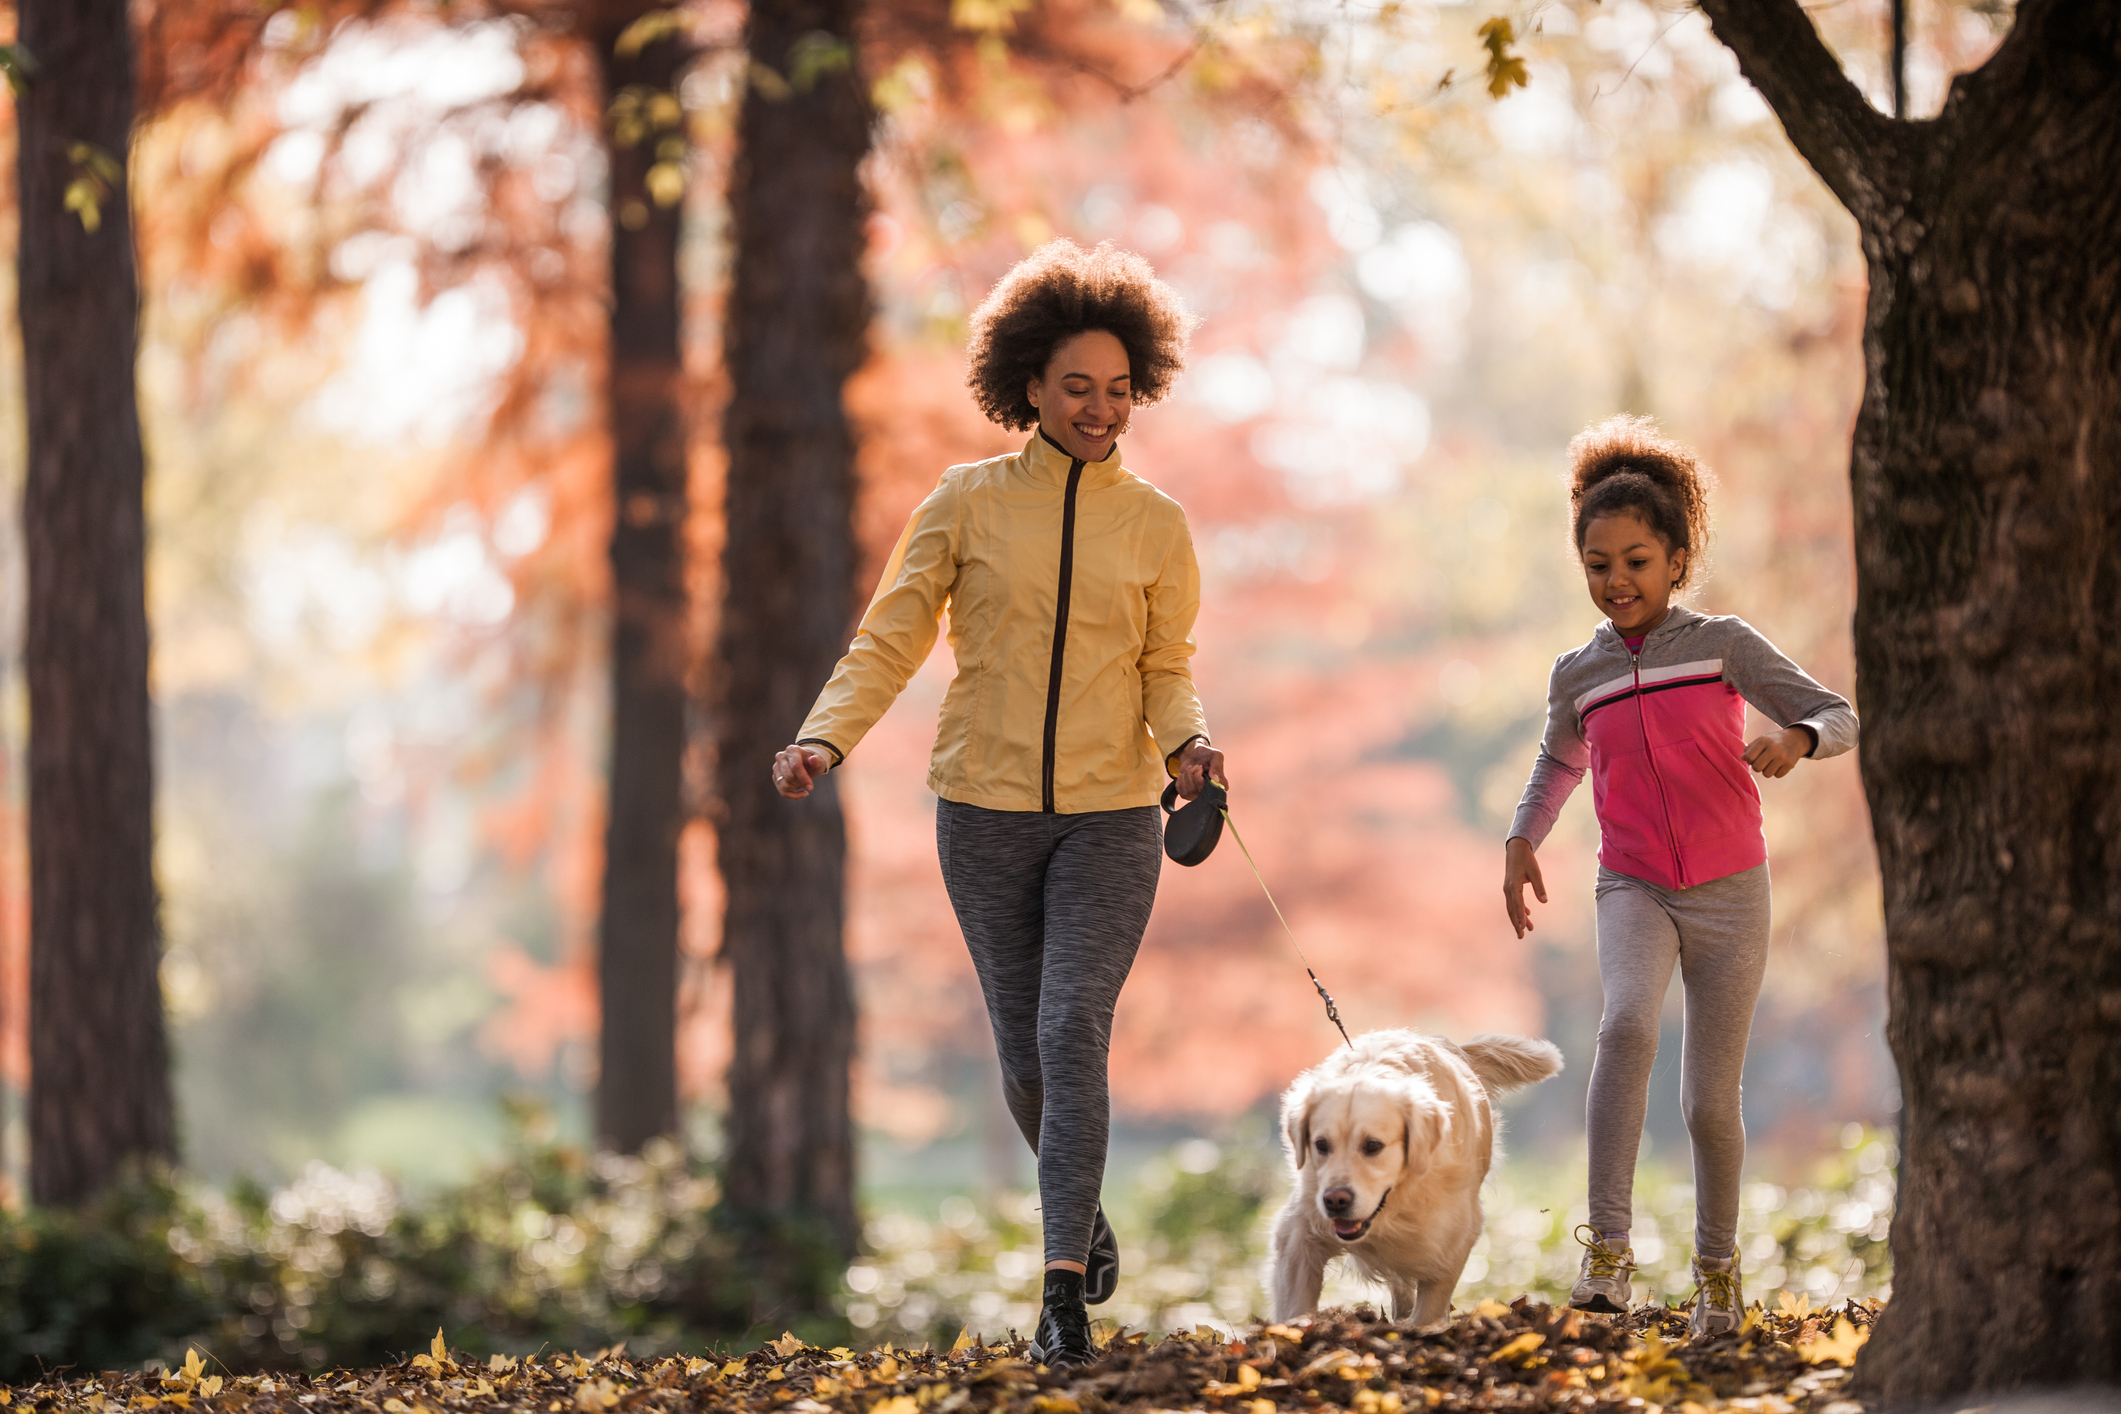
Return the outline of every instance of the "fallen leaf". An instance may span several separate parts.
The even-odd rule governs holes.
[[[1474,1307],[1473,1315],[1486,1318],[1503,1318],[1513,1313],[1509,1307],[1491,1298],[1485,1298]]]
[[[1859,1330],[1843,1315],[1836,1318],[1830,1331],[1797,1341],[1796,1348],[1799,1357],[1809,1364],[1831,1363],[1842,1366],[1851,1365],[1857,1353],[1868,1340],[1868,1329]]]
[[[785,1359],[794,1356],[805,1348],[804,1342],[790,1332],[785,1332],[779,1340],[768,1343],[768,1347]]]
[[[919,1414],[919,1405],[912,1397],[901,1395],[881,1399],[870,1406],[869,1414]]]
[[[1545,1337],[1537,1332],[1526,1332],[1513,1339],[1497,1350],[1490,1358],[1497,1362],[1515,1361],[1529,1355],[1544,1344]]]

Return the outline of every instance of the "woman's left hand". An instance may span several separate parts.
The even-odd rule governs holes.
[[[1207,780],[1212,779],[1227,789],[1228,784],[1223,753],[1202,740],[1195,740],[1183,747],[1177,755],[1178,796],[1190,801],[1199,795]]]

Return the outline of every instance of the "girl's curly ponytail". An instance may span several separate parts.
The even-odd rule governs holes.
[[[1707,495],[1712,476],[1686,446],[1661,435],[1652,418],[1621,414],[1591,425],[1573,439],[1568,448],[1574,548],[1580,553],[1589,522],[1613,514],[1635,514],[1665,542],[1668,550],[1687,549],[1687,561],[1676,585],[1684,586],[1704,556],[1710,530]]]

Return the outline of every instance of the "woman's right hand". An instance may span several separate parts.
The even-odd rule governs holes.
[[[792,744],[775,755],[772,768],[774,783],[780,795],[790,800],[799,800],[811,793],[816,779],[826,775],[832,765],[829,753],[808,745]]]
[[[1506,865],[1503,891],[1509,919],[1520,939],[1535,928],[1523,895],[1524,888],[1528,883],[1541,904],[1548,902],[1542,876],[1531,844],[1522,837],[1512,837],[1506,844]]]

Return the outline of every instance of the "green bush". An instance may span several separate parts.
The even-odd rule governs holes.
[[[0,1381],[62,1366],[101,1368],[177,1359],[193,1344],[235,1370],[373,1365],[424,1348],[439,1327],[455,1348],[475,1352],[602,1348],[623,1341],[638,1355],[745,1337],[755,1288],[739,1259],[737,1240],[716,1218],[719,1190],[710,1172],[663,1144],[635,1159],[526,1141],[509,1159],[471,1182],[410,1206],[385,1179],[312,1165],[299,1180],[275,1192],[244,1184],[225,1194],[186,1185],[168,1173],[135,1175],[89,1210],[0,1216]]]

